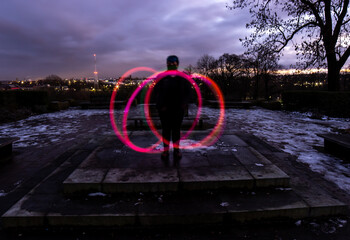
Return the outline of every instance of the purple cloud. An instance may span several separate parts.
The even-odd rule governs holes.
[[[180,58],[180,67],[185,67],[189,64],[195,65],[198,58],[205,54],[209,54],[218,57],[224,53],[242,54],[244,50],[238,39],[246,35],[245,24],[250,17],[244,12],[226,10],[226,1],[215,1],[203,0],[189,1],[185,0],[169,1],[156,0],[152,1],[77,0],[43,1],[10,0],[0,2],[0,64],[1,68],[0,80],[12,80],[17,77],[21,79],[28,77],[34,79],[46,76],[50,74],[56,74],[62,77],[88,77],[93,76],[93,53],[97,54],[99,77],[119,76],[131,67],[146,66],[160,70],[165,67],[165,58],[170,54],[177,54]]]

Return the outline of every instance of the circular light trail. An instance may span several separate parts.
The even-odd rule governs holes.
[[[119,139],[130,148],[136,151],[146,153],[159,153],[161,150],[155,148],[162,142],[162,137],[155,127],[149,113],[149,107],[150,97],[153,90],[152,86],[148,88],[145,98],[144,111],[146,120],[151,130],[158,139],[158,142],[149,147],[145,148],[137,146],[131,142],[127,133],[127,117],[132,103],[140,91],[150,82],[154,85],[166,76],[175,75],[182,77],[189,81],[195,90],[198,98],[198,107],[195,119],[189,130],[181,138],[181,140],[186,139],[191,133],[199,121],[202,105],[202,97],[198,86],[192,78],[198,79],[204,82],[215,94],[220,106],[220,115],[216,124],[212,131],[203,139],[199,142],[187,145],[179,146],[182,149],[191,149],[211,145],[217,141],[217,137],[221,134],[223,128],[225,109],[223,96],[220,89],[216,83],[210,78],[200,74],[193,74],[190,76],[182,72],[175,70],[166,71],[160,73],[151,68],[143,67],[138,67],[130,70],[123,74],[117,83],[112,94],[110,104],[110,118],[113,129]],[[124,111],[122,123],[122,131],[119,130],[114,117],[114,103],[119,86],[125,79],[125,78],[138,71],[145,71],[153,73],[152,75],[142,82],[132,94],[128,101]],[[169,144],[168,139],[164,142]]]
[[[220,89],[214,81],[207,77],[203,75],[197,74],[192,74],[190,79],[194,78],[198,79],[202,81],[206,84],[214,91],[216,96],[218,99],[220,106],[220,115],[217,123],[211,132],[204,139],[199,142],[187,145],[179,146],[175,146],[183,149],[191,149],[205,146],[209,146],[216,142],[217,138],[220,134],[223,127],[225,111],[224,101],[223,96]],[[149,103],[151,92],[150,88],[146,95],[145,102],[145,113],[147,117],[146,119],[149,126],[151,130],[159,140],[163,139],[161,135],[154,126],[152,119],[149,116],[148,110],[146,107]],[[194,128],[199,119],[199,115],[200,111],[197,111],[196,119],[195,120],[195,124],[191,126],[190,130],[183,136],[181,138],[182,140],[187,138]],[[200,110],[202,104],[201,100],[197,108]],[[169,140],[164,142],[169,145]],[[198,86],[195,82],[193,86]],[[198,97],[200,95],[197,93]],[[192,83],[193,79],[191,82]]]
[[[114,104],[117,92],[121,84],[125,79],[127,77],[136,72],[144,71],[153,73],[157,73],[156,72],[154,69],[146,67],[138,67],[131,69],[124,73],[121,77],[116,84],[112,93],[111,99],[110,102],[110,114],[109,112],[112,127],[117,136],[124,144],[128,145],[128,144],[118,127],[115,121],[114,114]]]
[[[128,146],[133,149],[140,152],[159,152],[162,150],[156,150],[154,149],[159,143],[148,148],[142,148],[135,145],[131,142],[127,134],[127,118],[129,110],[133,101],[142,88],[151,81],[154,81],[155,84],[165,77],[174,75],[175,76],[179,76],[184,78],[190,82],[195,88],[198,98],[198,108],[195,120],[190,128],[184,136],[188,136],[196,126],[200,116],[200,112],[202,107],[202,99],[200,91],[198,86],[192,78],[185,74],[179,71],[172,70],[170,71],[166,71],[159,74],[153,79],[153,75],[145,80],[133,93],[129,99],[124,112],[122,125],[123,127],[123,133],[125,140],[129,143]],[[149,106],[150,94],[153,89],[152,86],[147,90],[144,108],[146,117],[146,121],[147,121],[153,133],[155,133],[160,142],[162,139],[155,128],[153,123],[151,120],[149,113]],[[169,140],[165,140],[166,143],[169,143]]]

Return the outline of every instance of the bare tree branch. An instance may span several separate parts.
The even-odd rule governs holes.
[[[346,15],[349,4],[349,0],[344,0],[343,7],[342,11],[338,19],[336,26],[335,25],[333,36],[339,36],[340,31],[341,27],[343,24],[344,19]],[[350,20],[349,18],[347,22]]]
[[[350,55],[350,46],[349,46],[341,57],[339,61],[340,68],[344,66],[345,62],[346,62]]]

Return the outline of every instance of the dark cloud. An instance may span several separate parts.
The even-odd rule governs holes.
[[[199,57],[205,54],[209,54],[217,57],[225,53],[233,53],[240,54],[244,51],[238,39],[246,35],[245,24],[250,17],[246,13],[238,11],[234,12],[226,9],[226,1],[197,0],[193,1],[183,0],[167,1],[159,0],[147,1],[125,0],[118,1],[112,0],[64,0],[56,1],[38,0],[34,1],[20,0],[0,1],[0,80],[29,77],[34,79],[52,74],[57,74],[63,77],[89,77],[93,75],[93,54],[97,53],[98,69],[101,77],[118,76],[133,67],[142,66],[152,67],[160,70],[165,67],[165,57],[170,54],[177,54],[180,58],[181,66],[185,67],[189,64],[195,64]]]

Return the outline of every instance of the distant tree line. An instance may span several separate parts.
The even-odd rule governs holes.
[[[285,74],[287,75],[277,74],[277,70],[282,67],[278,64],[278,58],[271,54],[260,52],[256,52],[249,54],[246,53],[241,55],[231,54],[226,53],[217,58],[206,54],[200,57],[195,66],[189,65],[184,70],[189,73],[197,72],[207,76],[214,80],[219,86],[223,93],[226,101],[255,100],[273,100],[280,99],[283,91],[288,90],[328,90],[327,79],[327,74],[322,72],[317,72],[309,74]],[[68,90],[72,91],[89,90],[94,88],[94,83],[83,79],[79,80],[75,79],[63,79],[56,75],[52,74],[43,79],[31,83],[24,81],[20,87],[33,87],[33,85],[47,87],[53,91]],[[350,91],[350,74],[344,73],[340,75],[340,90]],[[196,80],[200,86],[203,98],[208,99],[216,99],[211,90],[199,80]],[[128,97],[135,89],[138,85],[131,85],[127,84],[120,88],[118,96]],[[111,92],[115,86],[113,83],[107,83],[100,80],[98,91]]]
[[[207,76],[214,80],[220,87],[225,97],[226,101],[242,100],[247,99],[263,99],[267,100],[279,98],[283,90],[327,90],[327,74],[320,71],[308,74],[299,74],[287,75],[277,74],[277,70],[281,68],[278,62],[278,57],[273,54],[269,54],[268,49],[264,52],[257,52],[239,55],[225,53],[218,58],[205,54],[198,59],[196,66],[189,65],[185,70],[190,73],[197,72]],[[350,90],[350,74],[341,74],[340,85],[340,90]],[[212,98],[211,91],[202,85],[205,97]]]

